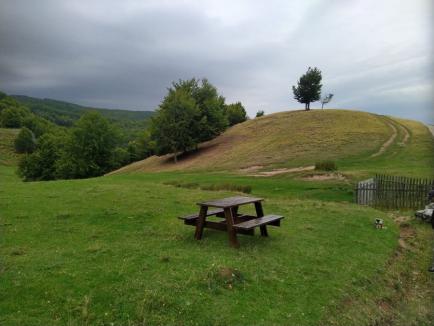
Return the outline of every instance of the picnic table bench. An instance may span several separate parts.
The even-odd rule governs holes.
[[[183,220],[185,225],[191,225],[196,227],[195,238],[199,241],[202,237],[204,227],[208,228],[228,232],[229,240],[230,245],[237,248],[240,246],[237,238],[237,234],[254,235],[254,228],[259,227],[262,236],[268,236],[267,225],[276,226],[280,226],[280,220],[285,217],[278,215],[264,215],[262,205],[263,198],[259,198],[242,196],[237,196],[220,199],[196,203],[200,208],[199,213],[178,217]],[[245,215],[238,212],[240,205],[254,204],[256,215]],[[210,216],[215,216],[223,219],[217,222],[206,220]],[[213,209],[209,209],[211,206]]]

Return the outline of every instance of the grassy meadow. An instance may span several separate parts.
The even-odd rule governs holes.
[[[375,273],[384,272],[388,258],[396,247],[397,228],[385,214],[348,204],[321,201],[275,198],[266,199],[264,210],[286,216],[281,228],[271,229],[269,238],[240,236],[241,250],[233,250],[228,246],[227,233],[206,231],[202,242],[193,241],[193,228],[182,225],[176,216],[196,211],[195,201],[230,195],[226,192],[213,192],[165,185],[145,176],[119,176],[85,180],[25,183],[14,182],[11,169],[2,168],[2,178],[10,181],[3,185],[1,193],[2,256],[1,299],[2,322],[9,325],[32,324],[139,324],[143,322],[149,324],[310,324],[319,322],[333,302],[338,302],[342,294],[355,284],[363,283]],[[389,227],[379,232],[372,227],[372,218],[378,216],[385,218]]]
[[[432,232],[429,226],[413,220],[410,212],[384,212],[352,204],[354,181],[387,169],[392,173],[429,177],[433,167],[432,139],[418,123],[365,114],[367,119],[372,119],[372,138],[365,139],[363,147],[350,155],[336,159],[342,178],[327,180],[308,179],[317,172],[310,171],[265,177],[256,177],[240,174],[241,162],[230,161],[224,168],[234,168],[231,172],[199,166],[198,170],[172,171],[119,173],[93,179],[22,183],[15,174],[16,157],[11,150],[13,137],[1,139],[0,177],[0,325],[384,325],[431,325],[434,321],[432,306],[434,295],[434,277],[426,272],[432,257]],[[241,246],[238,250],[229,247],[227,233],[205,230],[202,241],[193,240],[194,228],[184,225],[175,217],[198,211],[195,202],[238,194],[236,187],[252,195],[265,197],[264,211],[286,216],[280,228],[269,227],[269,238],[238,235]],[[343,151],[359,139],[357,120],[352,128],[356,137],[347,140],[348,132],[335,131]],[[303,163],[298,156],[283,165],[273,160],[273,167],[310,164],[315,161],[313,151]],[[372,157],[391,136],[394,129],[388,124],[394,124],[397,135],[381,155]],[[373,227],[373,220],[378,217],[385,219],[386,229],[378,230]],[[266,117],[245,123],[250,129],[254,123],[267,123]],[[252,158],[250,165],[268,163],[265,155],[256,161]],[[274,148],[277,157],[282,150]],[[242,207],[241,212],[248,212],[249,208]],[[236,132],[236,126],[227,132]]]

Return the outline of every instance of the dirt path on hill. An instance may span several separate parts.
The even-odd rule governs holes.
[[[393,131],[392,135],[381,147],[378,152],[375,153],[370,156],[372,157],[376,157],[384,153],[385,150],[392,145],[396,138],[398,134],[397,128],[391,123],[387,122],[390,128],[391,127]]]

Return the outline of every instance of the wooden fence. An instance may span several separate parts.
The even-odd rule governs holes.
[[[374,178],[359,182],[356,186],[355,191],[355,202],[361,205],[367,205],[379,208],[392,209],[411,209],[422,208],[428,203],[428,192],[434,188],[434,180],[415,178],[381,175],[376,175]]]

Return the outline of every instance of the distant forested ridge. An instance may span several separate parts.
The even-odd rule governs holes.
[[[85,113],[91,111],[96,111],[109,120],[113,124],[119,128],[124,135],[125,139],[129,141],[135,138],[137,134],[144,130],[147,126],[149,118],[153,115],[153,111],[137,111],[114,109],[97,108],[87,107],[67,102],[50,99],[42,99],[20,95],[11,95],[17,102],[25,106],[38,116],[46,119],[60,126],[70,127]]]
[[[98,176],[131,162],[142,159],[152,154],[149,138],[149,134],[146,129],[152,111],[130,111],[89,108],[70,103],[46,99],[39,99],[23,96],[10,96],[0,91],[0,128],[20,129],[14,142],[16,153],[22,154],[20,158],[18,172],[23,179],[28,181],[41,180],[84,178]]]

